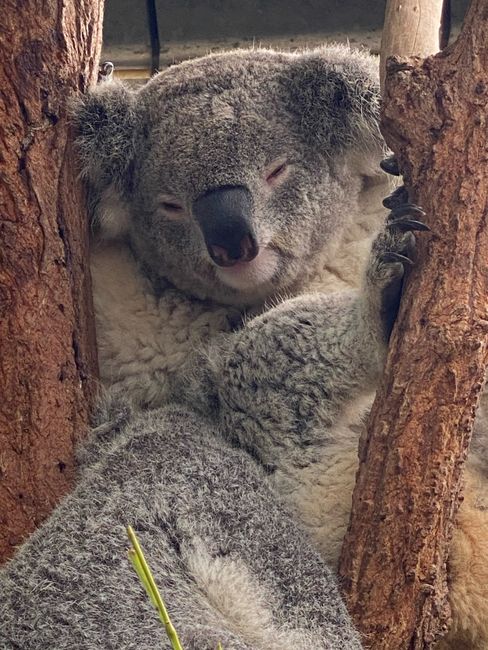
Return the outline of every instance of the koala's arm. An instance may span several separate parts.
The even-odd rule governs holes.
[[[197,403],[217,420],[223,434],[228,436],[271,469],[291,460],[307,462],[306,457],[324,439],[324,429],[332,426],[344,402],[355,397],[366,386],[374,388],[387,341],[380,341],[364,311],[364,302],[357,291],[327,295],[310,295],[291,300],[252,321],[241,331],[216,344],[198,361],[199,369],[192,372],[190,383],[181,391],[192,404]]]
[[[213,344],[206,354],[192,360],[176,383],[175,394],[217,421],[221,431],[272,469],[284,463],[308,464],[307,454],[316,455],[317,446],[322,446],[345,404],[362,392],[374,390],[384,360],[389,336],[398,306],[404,269],[414,241],[410,232],[389,227],[375,240],[362,290],[303,296],[288,301],[249,322],[242,330]]]

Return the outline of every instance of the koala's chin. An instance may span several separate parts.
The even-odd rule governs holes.
[[[248,262],[238,262],[232,266],[226,267],[216,267],[215,272],[217,277],[221,283],[237,291],[261,293],[263,290],[270,289],[270,282],[276,274],[279,266],[279,261],[277,253],[269,248],[261,249],[256,258]]]

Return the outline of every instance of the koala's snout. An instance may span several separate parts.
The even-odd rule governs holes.
[[[221,186],[206,192],[195,200],[192,207],[194,216],[202,231],[208,251],[213,261],[219,266],[223,267],[234,266],[238,261],[249,262],[257,256],[259,249],[251,222],[252,200],[250,191],[245,186]]]

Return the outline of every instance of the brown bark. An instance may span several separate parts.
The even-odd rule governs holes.
[[[394,60],[388,67],[383,114],[383,131],[389,145],[397,153],[413,200],[424,207],[433,234],[418,236],[418,262],[408,279],[383,378],[360,450],[360,467],[354,494],[351,520],[339,565],[349,608],[368,646],[378,649],[428,648],[447,630],[449,615],[446,564],[453,520],[461,497],[461,474],[488,359],[488,177],[487,132],[488,70],[488,3],[484,0],[473,0],[458,41],[438,55],[422,60]]]
[[[61,0],[39,0],[21,3],[8,0],[2,4],[0,42],[0,347],[0,558],[7,558],[27,534],[35,528],[70,486],[73,474],[73,442],[86,429],[96,373],[96,356],[87,252],[87,223],[82,192],[73,160],[67,116],[67,102],[74,92],[84,92],[96,78],[101,39],[103,4],[97,0],[82,0],[66,3]]]

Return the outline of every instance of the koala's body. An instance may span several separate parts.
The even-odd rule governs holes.
[[[94,193],[99,234],[91,252],[101,374],[104,383],[127,393],[134,401],[153,406],[164,402],[168,378],[187,358],[191,349],[209,341],[216,333],[240,327],[243,316],[261,312],[265,305],[307,291],[334,291],[358,286],[371,241],[386,215],[380,201],[388,190],[386,177],[377,167],[384,147],[377,127],[378,98],[375,60],[339,47],[300,55],[281,54],[270,51],[246,51],[217,55],[170,68],[134,95],[118,84],[102,84],[77,115],[83,167]],[[220,244],[236,246],[226,229],[229,216],[225,200],[239,204],[232,217],[234,230],[252,238],[258,249],[254,259],[242,262],[237,251],[233,266],[216,263],[208,252]],[[204,216],[205,209],[221,213],[220,221]]]
[[[160,640],[148,611],[136,630],[137,590],[122,557],[122,524],[134,519],[187,648],[214,648],[220,639],[224,648],[359,648],[324,560],[334,566],[348,519],[362,419],[369,406],[385,350],[385,328],[378,320],[384,289],[392,280],[375,250],[363,280],[372,240],[386,216],[380,200],[389,190],[378,167],[384,148],[378,129],[379,94],[375,59],[342,47],[335,47],[296,54],[256,51],[214,55],[168,69],[136,92],[106,82],[82,102],[76,113],[81,161],[90,189],[98,231],[91,250],[101,376],[111,392],[144,409],[121,427],[104,427],[81,452],[84,467],[78,488],[12,562],[2,578],[5,597],[5,648],[52,648],[56,617],[69,632],[61,648],[92,648],[110,610],[109,638],[115,647],[158,647]],[[478,532],[487,529],[481,489],[483,470],[479,453],[469,477],[472,495],[462,510],[453,548],[451,597],[455,621],[451,648],[472,637],[471,647],[486,648],[488,611],[488,553]],[[45,578],[50,586],[40,600],[45,642],[40,645],[34,618],[21,625],[15,603],[33,593]],[[81,571],[81,584],[49,572],[60,552],[66,576]],[[82,602],[74,616],[62,608],[63,589],[69,602]],[[107,593],[117,600],[125,609],[116,610],[106,603]],[[85,564],[105,567],[98,579]],[[86,540],[82,539],[83,517],[88,523]],[[86,633],[77,619],[91,622]]]
[[[167,406],[130,414],[113,408],[79,451],[80,473],[78,485],[0,574],[0,645],[1,649],[44,650],[94,650],[101,647],[129,649],[162,647],[163,631],[126,557],[124,524],[131,523],[138,533],[185,650],[215,650],[219,642],[228,650],[359,650],[361,644],[339,596],[334,577],[276,490],[278,473],[290,476],[313,463],[327,446],[347,405],[378,378],[401,287],[404,266],[384,254],[411,255],[411,235],[391,228],[378,237],[361,290],[292,298],[250,321],[239,332],[218,337],[185,368],[171,378]]]

